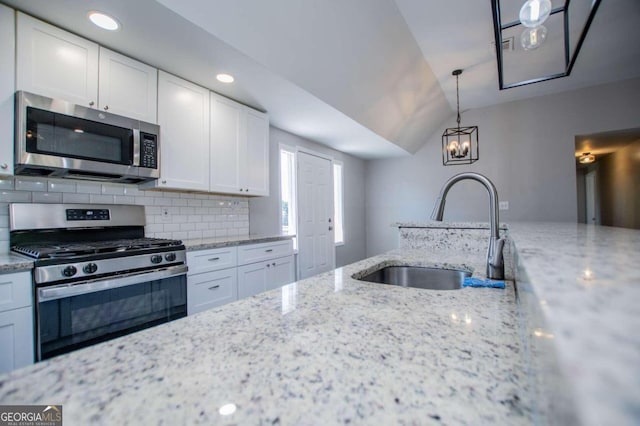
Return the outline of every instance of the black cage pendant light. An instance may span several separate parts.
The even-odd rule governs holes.
[[[478,160],[479,154],[478,127],[472,126],[460,127],[461,120],[459,102],[459,77],[462,73],[462,70],[458,69],[452,72],[456,79],[457,113],[457,127],[451,128],[447,128],[442,135],[443,161],[443,165],[470,164]]]

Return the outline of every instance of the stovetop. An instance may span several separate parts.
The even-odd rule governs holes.
[[[102,241],[78,242],[73,242],[57,244],[32,244],[18,245],[11,247],[12,251],[25,255],[38,260],[45,259],[70,259],[78,257],[90,256],[95,254],[116,253],[120,253],[124,256],[140,250],[159,249],[182,245],[181,240],[176,240],[153,238],[133,238],[129,239],[123,239]]]

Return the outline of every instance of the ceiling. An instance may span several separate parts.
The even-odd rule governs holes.
[[[588,152],[595,155],[596,157],[608,154],[616,151],[634,142],[640,141],[640,128],[634,128],[593,134],[583,135],[577,135],[575,139],[575,157],[577,158],[584,153]]]
[[[640,0],[609,0],[603,1],[570,77],[503,91],[498,90],[490,1],[472,0],[351,0],[347,2],[306,0],[249,0],[237,1],[203,0],[0,0],[6,4],[104,45],[269,113],[271,123],[275,126],[365,159],[393,157],[415,153],[433,133],[441,131],[453,117],[455,105],[455,80],[451,75],[452,69],[461,68],[465,70],[460,79],[461,109],[474,108],[640,76],[640,48],[634,28],[640,20]],[[93,26],[85,17],[89,10],[100,10],[112,14],[122,22],[122,30],[108,33]],[[223,85],[214,79],[218,72],[232,73],[237,81],[231,85]]]

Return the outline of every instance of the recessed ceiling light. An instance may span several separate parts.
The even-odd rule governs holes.
[[[217,80],[223,83],[230,83],[234,82],[234,78],[232,75],[223,73],[221,73],[216,75]]]
[[[88,13],[89,19],[96,25],[101,28],[112,31],[118,30],[120,26],[117,20],[112,17],[101,12],[93,11]]]

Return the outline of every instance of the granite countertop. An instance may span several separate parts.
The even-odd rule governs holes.
[[[462,267],[481,277],[484,271],[484,258],[443,252],[425,257],[424,251],[398,250],[248,298],[228,305],[55,358],[0,377],[0,404],[63,404],[65,424],[310,424],[511,424],[531,424],[531,402],[527,394],[526,374],[517,328],[517,312],[512,282],[504,289],[469,288],[453,291],[431,291],[355,281],[351,276],[380,263]],[[232,402],[238,409],[230,416],[219,415],[219,408]]]
[[[640,231],[636,230],[569,223],[511,223],[509,229],[526,276],[522,278],[530,283],[549,329],[547,335],[554,343],[561,369],[571,386],[580,422],[586,425],[602,425],[606,424],[627,425],[640,424],[640,310],[638,306],[640,299]]]
[[[4,253],[0,255],[0,273],[11,273],[15,272],[28,271],[33,268],[33,261],[26,257],[20,255],[16,255],[11,253]]]
[[[400,228],[443,228],[466,229],[490,229],[490,224],[487,222],[457,222],[435,221],[428,221],[424,222],[398,222],[393,224],[392,226]],[[500,225],[500,229],[508,229],[508,224],[501,222]]]
[[[218,248],[241,245],[262,243],[278,241],[290,239],[294,237],[294,235],[264,235],[250,234],[250,235],[231,237],[224,237],[200,239],[182,240],[188,252],[189,251],[193,251]]]

